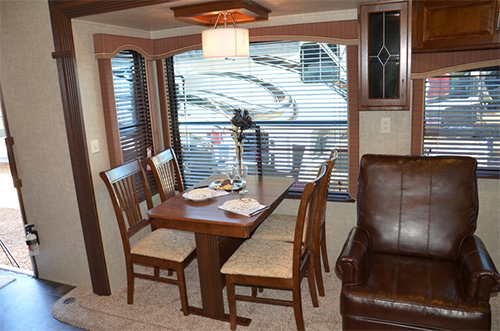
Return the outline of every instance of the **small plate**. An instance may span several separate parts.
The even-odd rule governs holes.
[[[234,190],[238,190],[244,187],[246,183],[246,182],[241,180],[237,180],[237,179],[233,181],[233,188],[231,185],[229,180],[227,179],[220,179],[212,182],[209,186],[210,189],[219,190],[224,190],[229,191]]]
[[[239,199],[235,199],[227,201],[223,204],[223,208],[229,211],[234,212],[244,212],[252,210],[260,206],[260,203],[254,199],[250,198],[241,198]]]
[[[208,200],[215,196],[216,193],[217,192],[213,190],[208,188],[202,188],[198,189],[195,189],[191,191],[184,193],[183,196],[185,198],[194,201],[203,201]]]

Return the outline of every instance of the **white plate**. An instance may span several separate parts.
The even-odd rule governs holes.
[[[241,199],[236,199],[227,201],[223,204],[223,208],[229,211],[234,212],[246,212],[256,208],[260,206],[260,203],[254,199],[250,198],[239,198]]]
[[[213,190],[208,188],[202,188],[198,189],[195,189],[191,191],[184,193],[183,196],[185,198],[194,201],[204,201],[210,199],[215,196],[216,192],[216,191]]]

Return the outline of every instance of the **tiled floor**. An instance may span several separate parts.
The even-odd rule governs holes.
[[[53,318],[51,314],[51,307],[58,299],[71,290],[73,287],[48,281],[39,280],[27,275],[15,273],[0,269],[0,275],[12,276],[17,277],[15,281],[0,289],[0,331],[35,330],[40,331],[81,330],[63,323]]]

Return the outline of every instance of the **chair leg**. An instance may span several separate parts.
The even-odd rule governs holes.
[[[236,330],[236,320],[237,314],[236,309],[235,288],[233,281],[232,283],[231,275],[226,275],[226,285],[228,300],[229,311],[230,317],[230,322],[231,330]]]
[[[154,275],[155,277],[159,277],[160,275],[160,268],[158,267],[154,267]]]
[[[252,297],[257,297],[257,287],[253,286],[252,285],[251,291],[252,289]]]
[[[296,285],[294,285],[293,292],[294,312],[297,328],[297,330],[302,331],[300,330],[305,330],[303,315],[302,309],[301,294],[300,284]]]
[[[314,251],[311,262],[313,265],[315,275],[314,279],[315,278],[318,290],[320,296],[325,296],[324,284],[323,282],[321,266],[320,248],[320,244],[319,242],[317,243],[312,243],[315,245],[314,250]]]
[[[127,266],[127,303],[129,304],[133,304],[134,296],[134,283],[133,266]]]
[[[319,306],[318,299],[316,291],[315,276],[313,262],[312,260],[309,260],[308,272],[307,273],[308,283],[312,301],[314,307],[318,307]]]
[[[180,296],[182,309],[184,316],[190,315],[189,314],[189,310],[187,293],[185,277],[184,271],[182,266],[180,266],[176,269],[177,277],[177,281],[179,289]]]
[[[321,236],[320,243],[321,250],[325,272],[330,272],[330,270],[327,253],[326,240],[326,222],[324,222],[322,226],[321,232]]]

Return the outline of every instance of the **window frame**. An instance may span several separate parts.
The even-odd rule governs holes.
[[[156,120],[154,103],[150,102],[155,96],[148,87],[152,74],[152,62],[139,50],[132,47],[118,50],[113,57],[98,59],[98,63],[101,82],[101,90],[103,102],[103,107],[110,165],[113,168],[137,158],[141,161],[145,169],[147,169],[145,161],[147,157],[153,155],[154,151],[160,148],[157,143],[159,140],[156,128]],[[118,117],[117,101],[114,82],[112,59],[123,51],[127,51],[134,52],[134,65],[139,72],[139,81],[134,82],[135,86],[133,91],[142,90],[138,92],[145,94],[142,101],[145,107],[138,107],[137,100],[134,99],[134,103],[135,113],[147,113],[149,117],[147,130],[152,137],[146,140],[152,139],[146,145],[151,144],[151,154],[146,150],[142,153],[134,153],[132,157],[124,158],[123,148]],[[146,172],[150,189],[154,195],[157,191],[156,184],[151,171]],[[139,195],[141,199],[145,199],[142,191]],[[146,138],[143,136],[138,138]],[[138,59],[139,55],[142,58]]]
[[[424,126],[425,80],[432,77],[446,74],[447,73],[474,69],[486,67],[498,66],[497,52],[490,50],[477,50],[479,51],[467,52],[439,53],[428,54],[424,53],[414,54],[412,59],[414,64],[419,64],[411,67],[415,70],[412,74],[413,88],[412,110],[411,155],[422,155],[424,134],[423,130]],[[487,172],[478,171],[477,177],[487,179],[500,179],[500,174],[491,171]]]
[[[183,150],[181,146],[179,130],[179,122],[177,119],[177,94],[175,93],[174,82],[173,56],[165,59],[165,64],[164,64],[168,98],[170,102],[169,108],[170,137],[174,150],[181,161],[183,157]],[[339,185],[341,186],[345,185],[346,191],[339,193],[332,190],[329,194],[328,199],[332,201],[353,201],[350,195],[349,184],[350,171],[349,163],[350,159],[349,150],[349,136],[345,139],[346,143],[345,147],[339,146],[346,162],[346,170],[347,176],[346,181]],[[288,194],[287,198],[300,198],[300,190],[304,183],[296,183]],[[347,118],[351,118],[350,111],[350,99],[346,88],[346,114]],[[321,125],[332,122],[332,120],[324,121],[318,120],[310,123],[322,126]],[[346,59],[345,70],[348,71],[348,49],[348,45],[343,45],[346,47],[345,54]],[[257,169],[255,170],[260,176],[262,173],[262,166],[257,163]],[[347,132],[351,131],[352,126],[348,125],[348,121],[346,118],[345,125]],[[182,166],[182,162],[180,162],[182,176],[185,181],[186,175]],[[221,127],[229,125],[229,121],[219,124]],[[305,43],[312,42],[308,38],[303,38]],[[293,124],[302,125],[309,123],[294,122]],[[256,134],[253,130],[249,130],[249,134]],[[277,122],[270,122],[274,125],[281,125]],[[350,77],[347,71],[347,79],[352,78],[352,73]],[[271,42],[282,41],[280,40],[272,40]],[[255,131],[261,131],[260,127]],[[357,76],[357,71],[353,73]]]
[[[465,112],[460,110],[465,106],[468,106],[466,102],[461,100],[472,91],[475,96],[482,98],[480,89],[474,89],[479,82],[483,88],[485,80],[478,80],[479,77],[489,77],[485,75],[471,74],[475,71],[486,71],[494,67],[480,67],[459,71],[453,71],[448,73],[426,78],[425,81],[426,86],[424,95],[425,99],[423,113],[424,118],[423,127],[422,155],[461,155],[474,157],[473,153],[479,155],[474,148],[477,143],[485,141],[487,139],[474,139],[467,130],[471,126],[467,126],[467,122],[478,116],[477,109]],[[478,161],[477,174],[479,178],[500,178],[500,166],[496,167],[485,167],[480,160],[484,158],[478,157]],[[458,142],[463,141],[462,145],[464,149],[469,148],[470,153],[463,153],[458,150],[456,154],[438,150],[437,153],[427,149],[433,146],[432,141],[433,139],[437,145],[454,145]],[[431,79],[434,79],[434,85],[438,82],[442,85],[445,80],[448,87],[438,86],[439,90],[435,89],[431,90]],[[429,123],[429,119],[433,113],[435,116],[440,115],[438,123]],[[478,105],[478,109],[485,110],[486,114],[491,114],[490,106]],[[460,85],[470,91],[468,92],[461,89],[456,92]],[[494,70],[500,73],[500,66],[496,65]],[[500,115],[496,115],[496,122],[500,124]],[[427,106],[436,108],[427,112]],[[445,109],[449,107],[453,107],[451,112]],[[434,131],[434,134],[425,134],[429,131]],[[494,150],[486,155],[495,154]],[[454,82],[454,78],[458,78],[459,82]],[[449,96],[455,96],[455,98],[450,100]],[[462,125],[462,128],[457,128],[457,125]],[[436,95],[432,99],[430,94]],[[448,122],[448,124],[443,124],[443,121]],[[463,137],[459,138],[462,131]],[[471,73],[468,79],[467,73]],[[483,131],[477,131],[480,132],[483,137]],[[447,149],[454,149],[452,146]]]
[[[150,39],[126,36],[103,34],[95,34],[94,39],[94,52],[99,64],[99,71],[102,72],[102,63],[124,48],[135,49],[145,56],[147,60],[155,60],[158,91],[159,108],[158,112],[161,116],[161,127],[163,131],[162,140],[164,148],[171,147],[169,139],[167,107],[170,101],[163,91],[164,80],[162,67],[159,63],[164,58],[188,50],[197,49],[201,46],[198,34],[156,39]],[[347,61],[349,86],[358,86],[358,46],[357,19],[322,22],[314,23],[308,23],[266,27],[252,31],[251,42],[282,40],[308,40],[312,41],[343,44],[347,46]],[[357,195],[357,181],[359,165],[359,133],[358,88],[348,88],[349,146],[349,157],[348,161],[349,173],[348,184],[349,202],[354,202]],[[101,73],[101,88],[104,109],[111,93],[106,93],[106,84],[110,85]],[[153,88],[150,93],[157,92]]]

